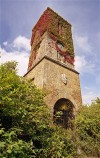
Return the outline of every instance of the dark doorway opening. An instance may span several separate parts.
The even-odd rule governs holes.
[[[58,125],[61,125],[62,127],[67,129],[68,128],[73,128],[72,121],[74,119],[74,115],[73,112],[74,106],[70,100],[63,98],[60,99],[55,103],[54,108],[54,114],[53,119],[54,117],[54,123]]]

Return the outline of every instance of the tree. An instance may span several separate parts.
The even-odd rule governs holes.
[[[100,157],[100,99],[98,98],[97,97],[96,101],[91,104],[91,106],[83,106],[83,107],[79,114],[77,115],[75,125],[76,123],[76,130],[77,140],[79,144],[79,149],[80,147],[81,152],[83,152],[87,155],[92,156]]]
[[[1,65],[0,68],[0,128],[0,157],[5,158],[71,158],[75,158],[77,154],[74,139],[72,139],[71,130],[67,131],[59,126],[53,126],[51,118],[50,113],[46,105],[43,100],[44,95],[42,91],[36,88],[31,82],[32,81],[27,81],[20,77],[16,74],[17,72],[16,67],[17,63],[15,62],[8,62],[6,63]]]
[[[96,156],[100,157],[100,127],[100,100],[99,98],[89,106],[83,106],[79,113],[77,115],[75,119],[74,126],[74,130],[68,129],[64,129],[59,125],[53,125],[50,113],[47,106],[44,102],[43,97],[44,99],[44,93],[40,90],[36,88],[37,87],[30,82],[32,81],[27,81],[21,77],[17,75],[16,64],[18,63],[14,62],[8,62],[1,65],[0,68],[0,157],[5,158],[77,158],[84,157],[84,155],[91,156]]]

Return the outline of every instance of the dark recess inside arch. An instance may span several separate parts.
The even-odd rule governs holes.
[[[73,111],[74,107],[73,103],[69,100],[64,98],[59,99],[55,104],[54,107],[54,111],[53,115],[54,123],[58,125],[63,126],[61,127],[68,129],[66,128],[71,128],[72,129],[73,128],[72,121],[74,118],[74,116]]]

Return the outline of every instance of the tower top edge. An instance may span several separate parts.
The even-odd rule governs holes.
[[[49,12],[56,16],[57,17],[65,23],[70,26],[72,26],[70,23],[57,13],[52,9],[49,7],[48,6],[46,10],[44,10],[44,11],[41,15],[37,22],[32,29],[32,31],[35,29],[38,24],[38,23],[43,16],[47,13]]]

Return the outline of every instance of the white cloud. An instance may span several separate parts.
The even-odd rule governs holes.
[[[5,46],[9,43],[6,41],[2,43],[4,44],[3,45]]]
[[[83,88],[86,90],[91,90],[91,88],[86,86]]]
[[[13,60],[18,62],[18,67],[17,65],[18,73],[18,74],[22,76],[27,72],[28,58],[29,60],[28,54],[23,52],[19,52],[15,51],[16,52],[8,52],[10,53],[6,52],[1,54],[1,63],[4,63],[8,61],[13,61]]]
[[[87,52],[91,53],[92,51],[92,47],[87,36],[83,36],[75,35],[74,38],[75,46],[77,50],[80,49],[85,53]]]
[[[84,93],[82,97],[83,99],[83,104],[91,104],[92,100],[93,101],[98,97],[100,97],[100,94],[96,94],[95,92],[91,91],[86,92],[85,90],[85,95]]]
[[[9,53],[5,51],[4,50],[1,54],[1,62],[0,63],[4,63],[8,61],[13,61],[13,60],[18,62],[18,67],[17,65],[18,73],[19,75],[23,76],[27,71],[28,60],[29,58],[28,54],[24,52],[16,52],[18,51],[9,52]],[[0,50],[1,52],[2,50],[3,49]]]
[[[30,39],[27,38],[23,36],[18,36],[13,42],[13,46],[19,49],[18,50],[22,49],[21,48],[26,50],[29,51],[30,51]]]
[[[6,53],[6,50],[2,48],[1,47],[0,45],[0,54],[3,55],[1,54]]]
[[[84,67],[85,67],[87,63],[84,56],[80,57],[81,56],[76,56],[75,59],[75,69],[81,73],[84,71]]]
[[[0,54],[1,58],[0,59],[0,63],[4,63],[8,61],[12,61],[14,60],[18,62],[18,67],[17,65],[18,73],[19,75],[23,76],[27,71],[28,62],[29,58],[30,48],[30,44],[29,39],[26,39],[28,38],[21,36],[19,36],[10,44],[6,42],[4,42],[4,45],[7,47],[9,47],[9,44],[11,48],[9,49],[12,51],[7,51],[0,46]],[[19,49],[21,48],[25,49],[23,50]],[[13,47],[14,45],[14,49]]]
[[[84,73],[89,73],[93,74],[95,69],[95,64],[90,61],[88,62],[85,57],[86,56],[76,56],[75,59],[75,68],[78,72],[79,70],[79,73],[83,74]]]

